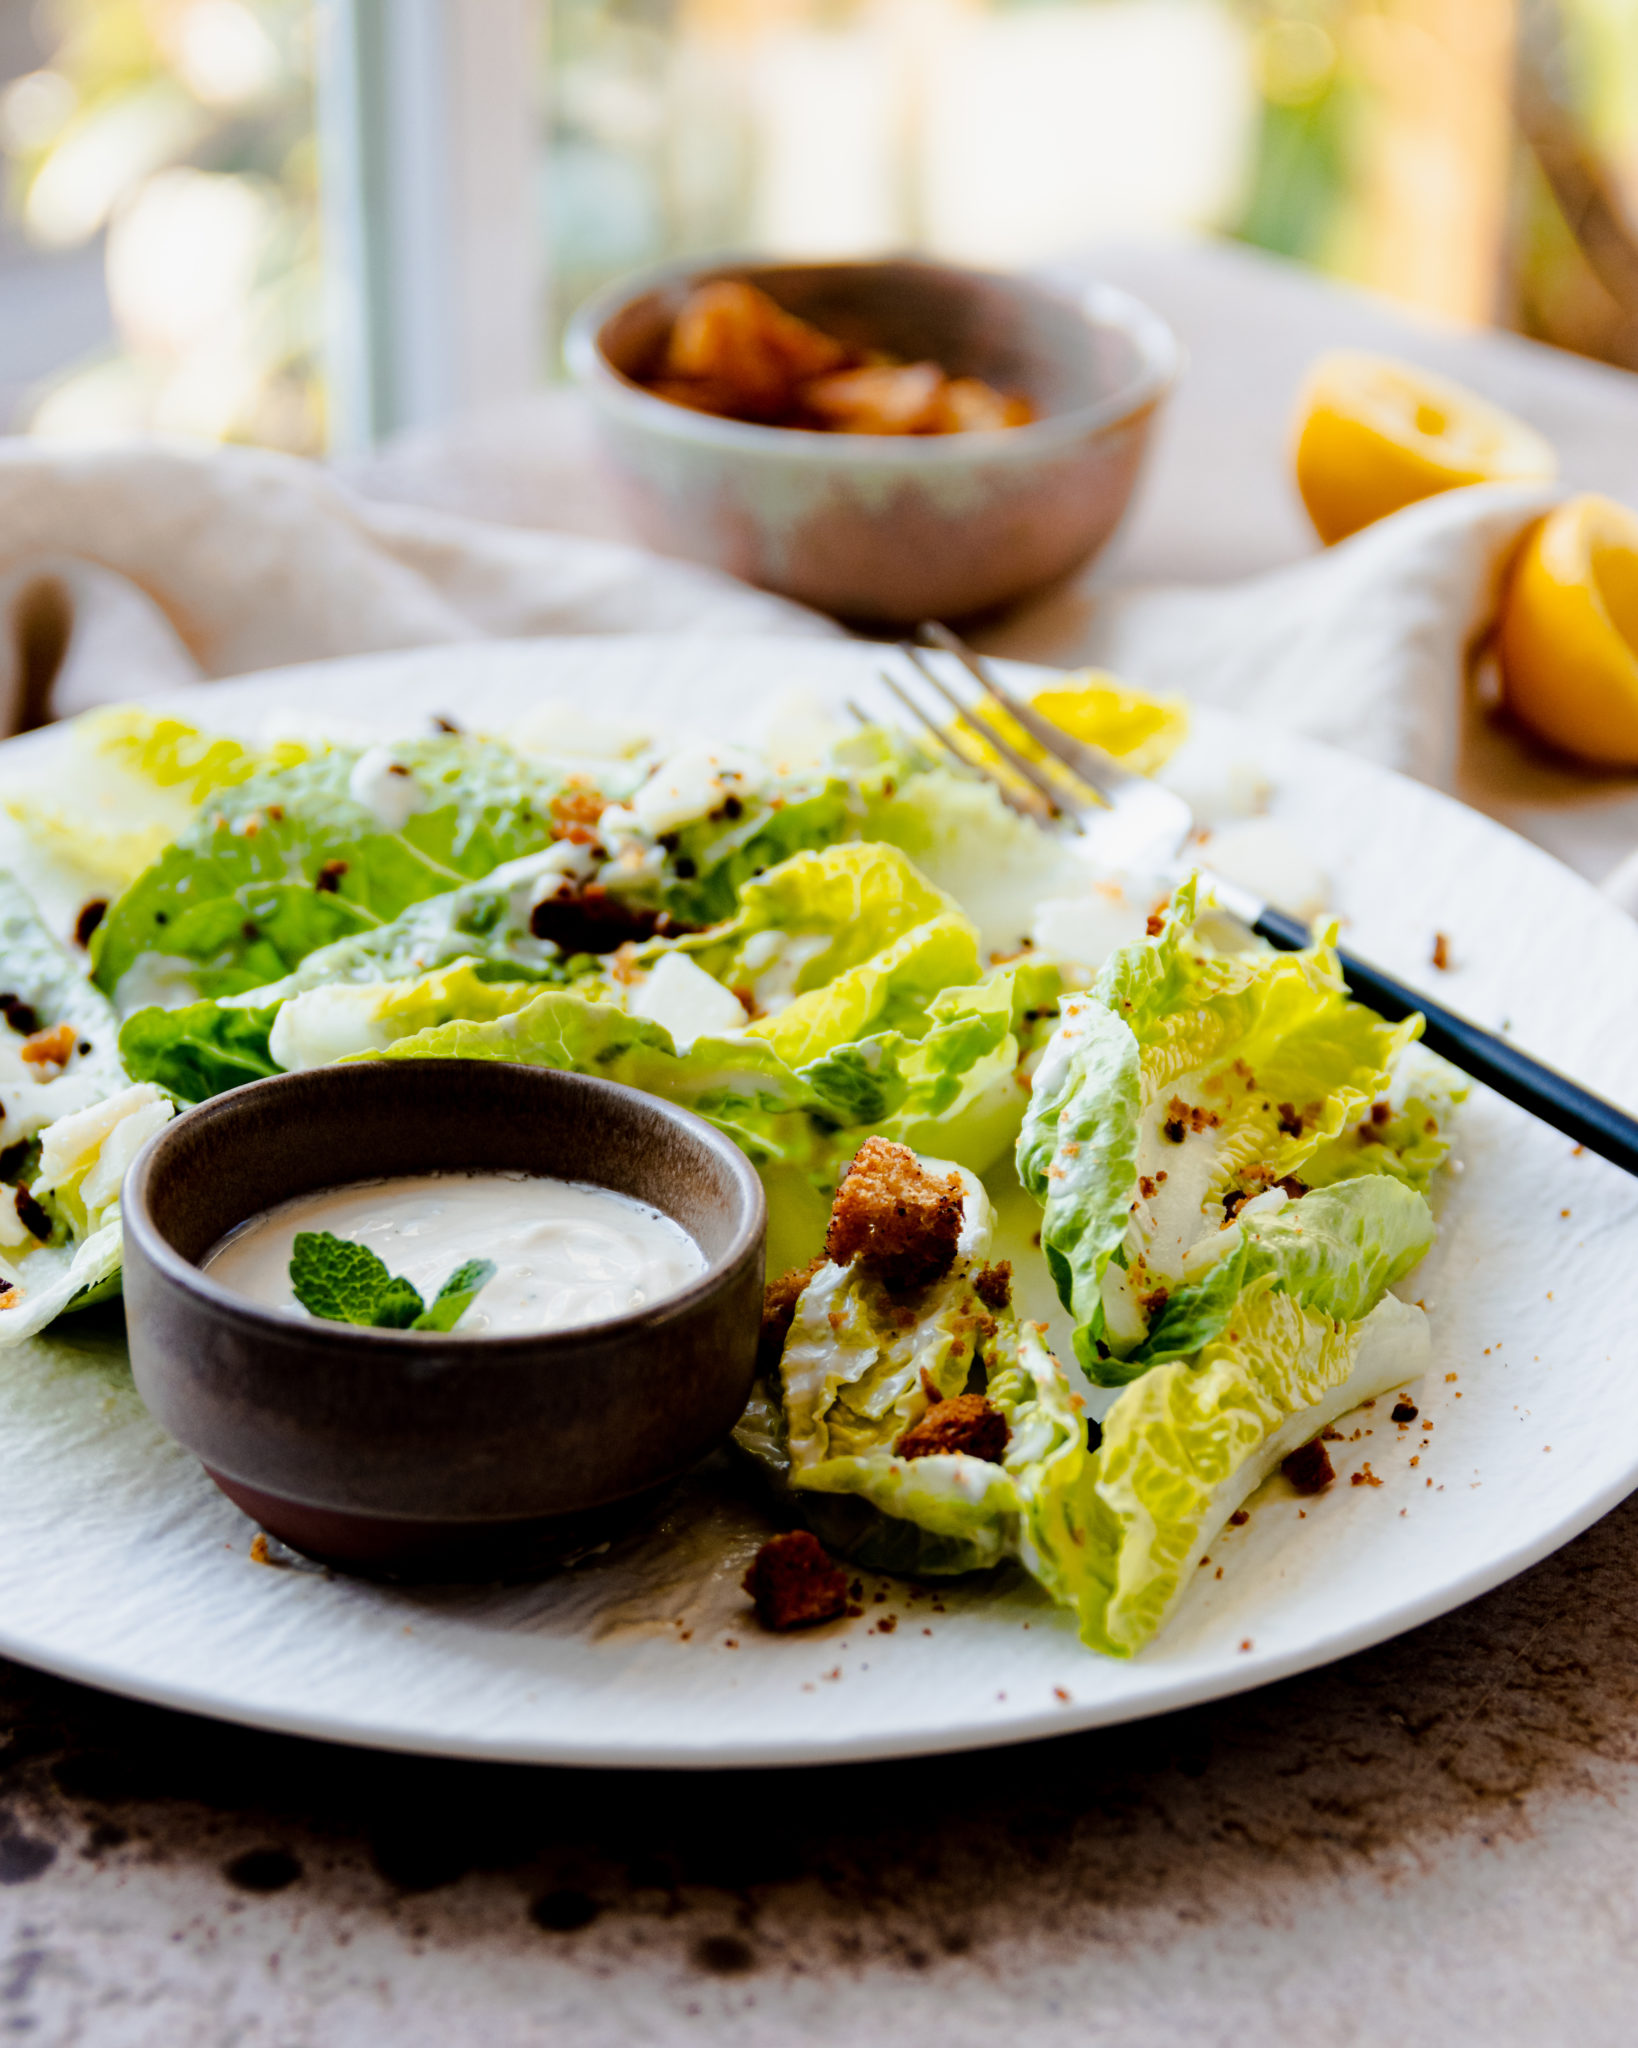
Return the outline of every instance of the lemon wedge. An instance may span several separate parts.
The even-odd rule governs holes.
[[[1561,505],[1532,529],[1514,565],[1502,608],[1498,649],[1507,704],[1523,722],[1556,746],[1602,766],[1638,767],[1638,514],[1605,497],[1584,494]]]
[[[1420,368],[1361,352],[1339,351],[1321,356],[1310,370],[1297,406],[1295,465],[1297,486],[1320,538],[1329,546],[1406,505],[1450,489],[1482,482],[1550,479],[1557,471],[1553,449],[1534,429],[1461,387]]]

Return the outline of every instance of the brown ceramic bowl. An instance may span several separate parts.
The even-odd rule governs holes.
[[[1128,504],[1157,410],[1181,370],[1181,348],[1160,318],[1126,294],[1102,285],[1069,298],[1025,279],[912,260],[875,262],[667,265],[606,290],[578,312],[565,343],[571,370],[591,398],[614,479],[637,530],[657,549],[707,564],[845,619],[878,626],[964,618],[1039,591],[1087,563],[1109,538]],[[1040,416],[1030,426],[929,438],[835,434],[750,424],[703,414],[651,394],[641,383],[657,369],[678,309],[699,282],[746,277],[786,308],[845,341],[940,365],[1030,398]]]
[[[125,1299],[135,1384],[151,1412],[243,1510],[292,1547],[350,1568],[416,1575],[516,1576],[606,1532],[721,1442],[741,1413],[751,1385],[763,1287],[764,1198],[757,1174],[737,1147],[695,1116],[616,1083],[506,1062],[371,1061],[288,1074],[239,1088],[190,1110],[159,1133],[134,1164],[124,1185]],[[684,1291],[639,1312],[557,1333],[502,1337],[381,1330],[289,1316],[260,1307],[212,1280],[198,1264],[227,1231],[271,1205],[326,1187],[384,1176],[468,1170],[520,1170],[604,1185],[662,1209],[697,1240],[707,1272]]]

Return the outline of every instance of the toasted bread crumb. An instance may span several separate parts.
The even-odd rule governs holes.
[[[986,1307],[998,1313],[1008,1308],[1011,1301],[1012,1270],[1010,1260],[981,1266],[973,1276],[974,1289]]]

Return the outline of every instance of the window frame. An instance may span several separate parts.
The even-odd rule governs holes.
[[[317,103],[324,239],[330,442],[334,453],[358,453],[399,432],[430,427],[472,407],[521,395],[540,381],[546,324],[544,241],[538,198],[545,155],[538,84],[542,10],[536,0],[321,0],[318,24]]]

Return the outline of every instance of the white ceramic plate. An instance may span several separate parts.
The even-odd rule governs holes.
[[[1226,1532],[1164,1637],[1132,1662],[1109,1661],[1081,1649],[1069,1621],[1028,1589],[952,1588],[935,1599],[867,1579],[864,1619],[785,1639],[757,1631],[736,1582],[763,1531],[720,1476],[692,1481],[660,1524],[552,1581],[527,1588],[395,1590],[250,1561],[251,1527],[145,1416],[114,1338],[65,1324],[0,1367],[0,1653],[126,1694],[257,1725],[408,1750],[571,1764],[705,1766],[860,1759],[990,1744],[1126,1720],[1241,1690],[1381,1641],[1492,1587],[1574,1536],[1638,1484],[1638,1391],[1630,1277],[1638,1260],[1638,1184],[1483,1094],[1465,1112],[1437,1250],[1407,1285],[1432,1311],[1436,1360],[1418,1395],[1429,1429],[1397,1430],[1382,1404],[1349,1420],[1335,1488],[1305,1504],[1274,1480],[1244,1528]],[[1638,928],[1542,853],[1440,795],[1324,749],[1213,717],[1200,723],[1211,744],[1267,771],[1277,814],[1321,858],[1357,948],[1438,992],[1619,1099],[1638,1099]],[[395,737],[440,711],[496,728],[548,697],[718,738],[755,729],[769,704],[793,686],[827,701],[869,694],[880,651],[848,643],[621,640],[455,646],[286,670],[188,695],[186,715],[250,735],[275,712]],[[39,782],[65,742],[51,731],[0,747],[0,792]],[[72,912],[74,882],[27,860],[7,823],[0,858],[21,866],[61,919]],[[1436,976],[1427,965],[1435,930],[1449,934],[1454,971]]]

